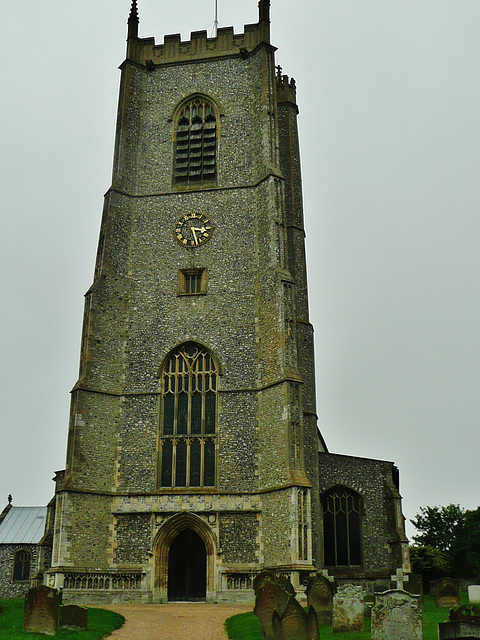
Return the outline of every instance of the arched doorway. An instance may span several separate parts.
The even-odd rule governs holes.
[[[206,599],[207,552],[205,545],[200,536],[192,530],[188,528],[183,530],[175,537],[170,546],[168,558],[168,601],[199,601]]]

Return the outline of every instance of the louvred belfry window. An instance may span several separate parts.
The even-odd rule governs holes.
[[[210,487],[215,485],[216,463],[216,439],[218,370],[212,357],[207,350],[194,343],[187,343],[176,349],[168,358],[163,368],[160,446],[159,484],[161,488],[176,487]]]
[[[217,124],[217,117],[213,104],[203,97],[196,97],[183,105],[177,114],[174,137],[175,141],[174,162],[174,182],[178,184],[186,184],[207,181],[214,181],[216,176]]]

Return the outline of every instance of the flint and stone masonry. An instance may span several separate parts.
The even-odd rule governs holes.
[[[259,21],[235,35],[232,28],[219,29],[216,38],[196,31],[186,43],[177,35],[166,36],[162,45],[138,36],[137,0],[133,0],[128,25],[127,56],[122,66],[112,184],[106,194],[93,284],[86,295],[79,378],[72,391],[66,470],[57,474],[54,503],[52,561],[45,574],[46,584],[63,589],[64,602],[164,602],[168,600],[253,601],[252,578],[264,567],[285,574],[299,590],[313,572],[326,566],[337,579],[385,581],[398,566],[409,571],[400,496],[393,463],[330,455],[317,427],[314,375],[313,328],[309,319],[295,82],[275,67],[275,49],[270,42],[270,2],[259,0]],[[341,500],[353,506],[345,512]]]

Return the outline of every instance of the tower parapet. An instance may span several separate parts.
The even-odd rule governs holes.
[[[287,75],[282,75],[281,71],[281,67],[277,67],[277,102],[280,103],[290,102],[296,105],[296,84],[295,80]]]
[[[259,0],[259,22],[255,24],[244,25],[244,33],[235,34],[233,27],[218,28],[216,37],[209,38],[206,31],[191,32],[189,41],[182,41],[180,34],[165,35],[163,44],[156,44],[154,37],[138,38],[138,12],[136,0],[133,0],[128,22],[127,59],[143,66],[160,65],[172,63],[197,61],[206,58],[217,58],[235,55],[245,56],[261,44],[270,44],[270,0]]]

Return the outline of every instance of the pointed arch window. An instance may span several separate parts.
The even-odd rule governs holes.
[[[216,180],[216,173],[217,137],[218,129],[217,114],[213,104],[206,98],[197,96],[182,105],[176,115],[174,137],[174,183],[179,184],[188,184]]]
[[[31,553],[27,550],[20,550],[15,553],[14,562],[14,576],[13,574],[14,581],[28,581],[30,578],[31,565],[32,561],[32,557]]]
[[[341,486],[330,490],[322,496],[323,521],[324,529],[324,566],[360,566],[362,562],[361,541],[361,496],[352,490]]]
[[[164,364],[162,376],[162,393],[160,417],[160,445],[159,484],[160,488],[177,487],[206,487],[215,486],[216,471],[217,405],[218,369],[212,356],[206,349],[194,343],[187,343],[174,350]]]

